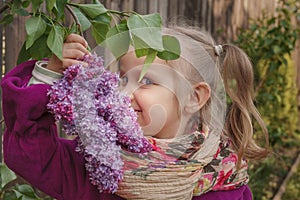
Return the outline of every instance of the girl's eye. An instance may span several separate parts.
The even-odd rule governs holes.
[[[126,86],[128,82],[128,77],[126,76],[124,76],[120,78],[120,84],[119,82],[120,86]]]
[[[154,83],[148,78],[145,77],[143,78],[142,79],[140,82],[142,85],[150,85]]]

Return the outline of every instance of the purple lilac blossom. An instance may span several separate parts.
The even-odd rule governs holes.
[[[70,66],[64,73],[64,77],[52,86],[48,94],[50,98],[49,102],[47,106],[54,115],[56,120],[60,120],[63,126],[63,130],[69,135],[78,135],[78,144],[76,151],[83,153],[86,161],[86,170],[89,172],[91,183],[97,186],[100,192],[108,192],[112,193],[116,192],[118,188],[118,183],[123,179],[123,173],[122,171],[123,163],[120,152],[121,149],[136,153],[145,153],[152,150],[152,145],[143,135],[141,128],[137,122],[137,116],[131,106],[129,97],[123,93],[119,92],[118,87],[119,77],[117,73],[113,73],[105,69],[103,65],[103,59],[95,54],[85,56],[84,60],[89,66],[84,68],[81,64]]]

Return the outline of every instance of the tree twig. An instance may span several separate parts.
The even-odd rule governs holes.
[[[263,77],[261,78],[259,82],[255,88],[254,95],[254,97],[255,99],[261,89],[264,85],[267,78],[267,73],[268,75],[269,68],[267,68],[265,72]],[[266,61],[263,62],[264,66],[268,66],[267,65]]]
[[[73,18],[77,26],[81,36],[84,36],[82,30],[81,25],[78,18],[77,17],[69,5],[66,5],[67,10],[69,11]]]
[[[299,168],[300,160],[300,153],[298,153],[298,155],[290,169],[287,175],[284,180],[281,184],[278,190],[275,195],[274,194],[273,200],[280,200],[284,193],[285,193],[288,182],[290,180],[294,173],[296,173],[298,166]]]
[[[2,13],[9,8],[8,4],[5,4],[4,6],[0,8],[0,15]]]

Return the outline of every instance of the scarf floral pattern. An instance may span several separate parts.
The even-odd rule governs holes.
[[[218,145],[216,152],[208,159],[203,159],[194,155],[202,148],[210,133],[205,133],[196,131],[188,135],[184,135],[174,139],[163,140],[154,138],[149,139],[153,145],[153,151],[145,155],[136,155],[126,152],[122,152],[122,158],[124,162],[124,179],[119,185],[118,195],[127,199],[190,199],[194,196],[198,196],[210,191],[227,190],[238,188],[243,185],[247,184],[248,180],[247,167],[247,162],[243,161],[238,171],[236,167],[238,159],[237,155],[230,149],[230,141],[225,139],[220,142],[214,144]]]

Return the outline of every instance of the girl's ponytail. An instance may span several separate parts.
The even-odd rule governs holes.
[[[263,121],[253,102],[254,101],[253,74],[252,65],[247,55],[238,47],[230,44],[222,45],[224,54],[223,63],[221,68],[225,89],[232,102],[226,117],[225,130],[226,135],[231,138],[233,144],[233,148],[238,152],[239,160],[243,158],[257,160],[266,157],[268,153],[268,148],[267,148],[263,148],[257,145],[253,137],[253,130],[252,117],[257,121],[263,132],[265,137],[265,145],[268,147],[269,144],[268,139],[268,132],[266,126]]]

